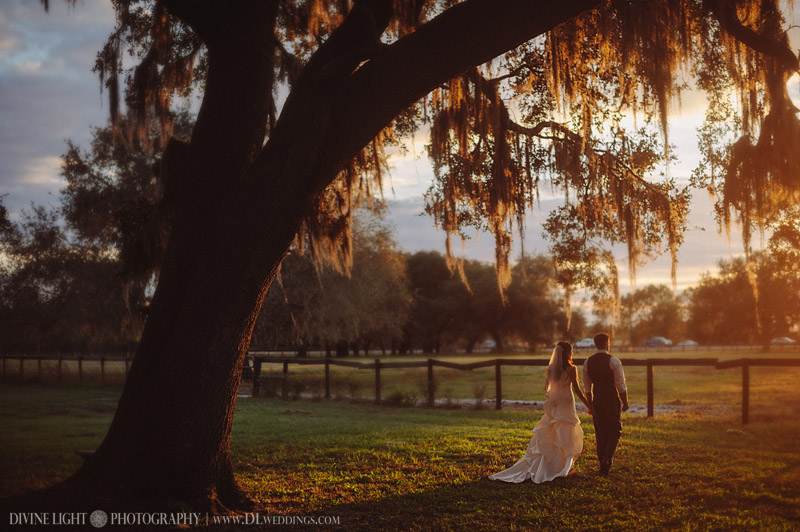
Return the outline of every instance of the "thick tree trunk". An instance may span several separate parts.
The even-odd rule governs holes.
[[[313,196],[306,192],[291,191],[291,178],[276,183],[274,198],[251,198],[248,203],[229,202],[221,211],[216,228],[203,235],[207,242],[201,246],[193,232],[172,234],[169,252],[145,331],[114,420],[106,438],[94,457],[88,460],[78,476],[94,484],[106,481],[108,490],[121,488],[125,497],[183,501],[195,506],[240,506],[243,500],[233,478],[229,447],[232,422],[241,364],[249,344],[251,332],[264,296]],[[185,243],[204,250],[200,253],[190,253]],[[270,231],[249,231],[258,226],[270,227]]]
[[[209,36],[209,70],[203,102],[185,160],[177,173],[178,187],[172,231],[158,285],[142,337],[114,419],[104,442],[69,483],[123,501],[136,501],[147,506],[176,504],[200,508],[240,507],[247,501],[234,480],[229,447],[233,415],[242,365],[261,302],[310,202],[309,193],[278,185],[272,198],[248,198],[246,173],[261,150],[266,131],[269,101],[267,97],[274,73],[272,59],[263,53],[269,49],[278,3],[253,1],[241,4],[241,13],[229,13],[239,32],[249,30],[252,37],[244,46],[233,30]],[[256,216],[273,230],[256,238],[252,230]],[[285,176],[295,170],[274,158],[271,171]]]
[[[342,340],[342,341],[337,342],[336,347],[336,357],[347,357],[349,353],[349,346],[347,341]]]
[[[504,343],[504,340],[502,335],[496,331],[490,331],[490,334],[495,342],[496,345],[493,351],[497,353],[505,353],[506,351]]]
[[[475,345],[477,344],[478,340],[478,338],[468,338],[465,350],[466,353],[469,354],[473,353]]]

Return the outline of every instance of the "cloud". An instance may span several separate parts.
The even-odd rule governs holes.
[[[60,157],[46,156],[30,160],[25,166],[22,173],[18,178],[19,183],[25,185],[29,184],[36,185],[44,185],[61,186],[64,182],[53,172],[58,172],[61,165],[61,161]]]
[[[65,138],[86,146],[90,138],[90,127],[102,125],[107,121],[107,111],[102,105],[97,77],[92,72],[96,55],[114,26],[113,8],[109,2],[77,2],[73,8],[65,2],[51,2],[50,13],[45,13],[39,2],[23,0],[3,0],[0,4],[0,129],[0,193],[10,194],[3,201],[13,213],[33,202],[51,205],[57,202],[56,195],[61,187],[59,158],[66,150]]]

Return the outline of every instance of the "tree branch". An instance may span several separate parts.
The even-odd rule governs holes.
[[[206,42],[212,41],[217,32],[217,19],[212,12],[212,7],[208,0],[160,0],[170,13],[176,17],[198,34],[202,40]]]
[[[558,2],[526,0],[466,0],[424,24],[415,32],[398,40],[360,68],[348,80],[345,98],[337,108],[333,130],[323,159],[333,166],[321,172],[328,179],[398,115],[404,109],[446,81],[552,29],[562,23],[600,5],[601,0],[565,0]],[[330,181],[319,183],[321,189]]]
[[[722,28],[744,44],[756,51],[770,56],[776,59],[785,70],[793,72],[800,70],[798,59],[789,47],[784,43],[779,41],[768,35],[761,34],[743,25],[736,14],[735,3],[727,0],[704,0],[704,5],[715,17],[719,22]]]
[[[530,69],[530,66],[526,64],[522,64],[503,75],[487,80],[488,82],[493,83],[498,83],[505,80],[513,77],[517,75],[526,69]]]
[[[509,112],[497,89],[497,79],[486,79],[477,69],[473,69],[465,75],[488,100],[499,109],[501,119],[508,130],[516,133],[551,140],[568,140],[574,143],[583,145],[583,138],[571,130],[565,125],[555,121],[542,121],[532,127],[520,124],[511,119]],[[547,129],[561,133],[564,137],[558,137],[543,135],[542,132]],[[520,71],[525,65],[515,70]]]

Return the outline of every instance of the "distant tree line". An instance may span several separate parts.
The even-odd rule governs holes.
[[[386,228],[363,231],[363,222],[357,222],[353,271],[346,276],[328,267],[316,268],[308,255],[291,253],[283,263],[280,280],[270,290],[258,320],[251,349],[295,350],[302,356],[310,349],[323,350],[329,355],[367,354],[374,350],[387,354],[405,354],[416,350],[428,353],[455,350],[471,352],[490,339],[492,351],[503,352],[513,344],[532,349],[560,338],[566,328],[566,317],[559,300],[551,261],[543,257],[526,258],[518,262],[512,270],[513,282],[505,292],[506,302],[501,297],[493,265],[475,261],[463,262],[463,280],[451,270],[440,253],[429,251],[406,254],[397,251]],[[381,226],[381,222],[373,220],[371,224]],[[577,321],[583,323],[582,314]]]
[[[773,226],[773,231],[765,250],[753,254],[749,261],[742,257],[719,261],[717,273],[705,273],[697,285],[677,296],[667,285],[648,285],[622,297],[616,334],[619,341],[632,345],[642,345],[645,340],[654,336],[664,336],[676,342],[691,339],[702,345],[760,345],[769,350],[772,338],[783,336],[796,337],[800,331],[800,225],[795,217],[788,216]]]

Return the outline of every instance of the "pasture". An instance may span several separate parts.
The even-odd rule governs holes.
[[[473,528],[483,530],[796,530],[800,517],[800,392],[796,391],[800,369],[753,368],[751,381],[752,423],[742,428],[738,415],[739,371],[679,367],[660,368],[656,376],[657,404],[680,401],[682,410],[648,418],[640,414],[624,414],[624,435],[611,476],[598,476],[591,419],[581,414],[585,436],[584,452],[569,477],[541,485],[506,485],[485,478],[520,458],[542,411],[526,408],[489,409],[376,406],[367,402],[306,400],[288,401],[275,397],[239,398],[231,441],[238,479],[254,498],[261,514],[338,516],[342,530],[440,530]],[[97,447],[110,422],[120,391],[119,387],[21,384],[0,385],[0,449],[0,496],[29,491],[64,479],[81,464],[75,451]],[[504,395],[543,399],[542,367],[504,373]],[[469,396],[484,376],[437,368],[440,386],[451,386],[453,395]],[[387,386],[412,390],[416,376],[386,371]],[[632,404],[643,401],[641,378],[632,371],[628,375]],[[371,372],[354,370],[338,377],[369,380]],[[493,374],[488,372],[485,383],[490,393]]]

